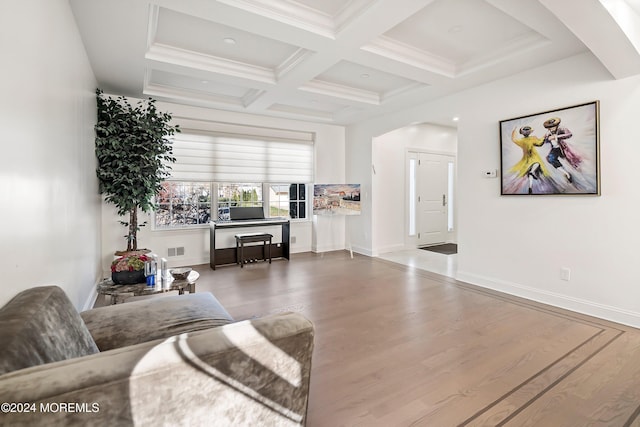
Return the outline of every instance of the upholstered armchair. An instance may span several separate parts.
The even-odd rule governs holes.
[[[219,426],[296,426],[305,424],[313,344],[313,325],[300,314],[290,313],[237,322],[232,319],[211,293],[200,293],[147,300],[100,308],[78,313],[60,288],[50,286],[30,289],[19,294],[0,310],[0,401],[5,403],[0,414],[0,425],[87,426],[158,425]]]

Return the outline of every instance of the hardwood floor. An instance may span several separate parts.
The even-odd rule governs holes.
[[[194,266],[201,274],[197,286],[198,292],[212,291],[234,318],[240,320],[285,311],[300,311],[314,323],[316,332],[307,426],[640,426],[640,330],[471,286],[447,277],[378,259],[341,252],[326,254],[295,254],[290,261],[251,264],[242,269],[236,266],[221,267],[214,271],[206,265]]]

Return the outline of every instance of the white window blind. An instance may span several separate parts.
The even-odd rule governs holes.
[[[222,123],[197,121],[182,119],[177,121],[183,131],[173,136],[173,153],[177,160],[172,166],[171,179],[186,181],[243,182],[313,182],[313,133],[264,128]]]

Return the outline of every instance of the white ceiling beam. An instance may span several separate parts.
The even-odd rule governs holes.
[[[400,2],[397,0],[381,0],[374,2],[358,15],[354,15],[350,21],[342,23],[342,27],[336,35],[336,40],[339,40],[341,44],[355,48],[359,48],[390,30],[433,2],[435,0],[405,0]]]
[[[627,36],[599,0],[538,0],[582,41],[616,79],[621,79],[640,73],[640,56]]]
[[[637,51],[640,51],[640,16],[627,0],[600,0],[601,3],[614,19]]]
[[[317,82],[308,85],[317,76],[343,60],[348,61],[359,55],[362,46],[405,20],[434,0],[413,0],[403,1],[400,6],[396,0],[381,0],[374,2],[357,1],[359,13],[349,14],[349,18],[340,17],[339,30],[335,36],[335,40],[329,39],[325,40],[325,44],[319,53],[307,56],[304,61],[300,62],[279,80],[277,87],[270,91],[264,93],[246,108],[258,111],[279,102],[283,95],[291,94],[291,90],[302,89],[308,91],[311,86],[316,90]],[[372,99],[357,97],[351,97],[351,101],[370,103]],[[339,99],[344,99],[344,91],[337,91],[333,96]],[[223,0],[227,2],[245,2],[248,0]],[[325,95],[331,95],[331,91],[321,91]]]

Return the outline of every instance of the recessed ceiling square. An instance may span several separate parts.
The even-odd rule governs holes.
[[[340,13],[353,0],[296,0],[292,2],[294,2],[308,7],[315,10],[326,14],[332,17],[334,17]]]
[[[492,51],[503,50],[519,39],[538,35],[532,28],[518,21],[484,1],[472,0],[436,0],[409,18],[385,33],[384,36],[423,51],[447,59],[456,64],[461,64],[477,58],[491,56]],[[529,24],[535,28],[535,21]]]
[[[346,61],[341,61],[315,78],[318,80],[382,94],[415,83],[411,80],[407,79],[391,74]]]
[[[154,42],[208,55],[219,57],[244,63],[273,69],[282,63],[296,51],[298,47],[263,37],[227,26],[164,8],[159,8],[157,27]],[[230,39],[236,43],[229,43]]]

